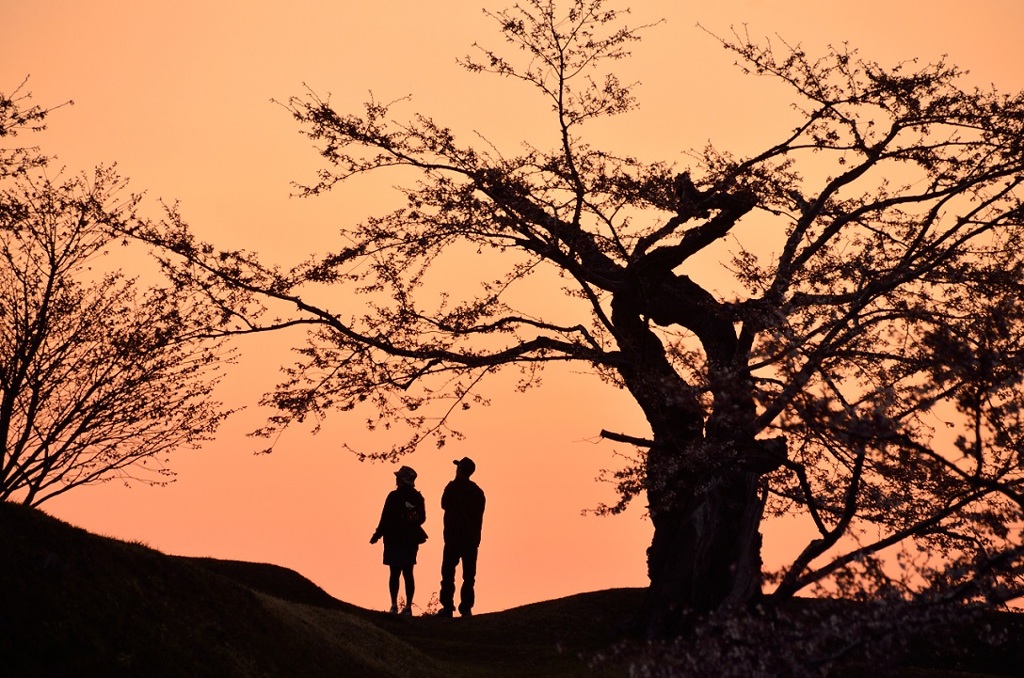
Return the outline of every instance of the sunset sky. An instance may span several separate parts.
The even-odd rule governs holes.
[[[455,63],[478,43],[497,48],[503,41],[479,0],[231,1],[0,0],[0,91],[11,92],[25,77],[38,105],[75,101],[51,115],[47,133],[18,140],[38,143],[72,173],[115,161],[135,191],[146,191],[145,211],[159,216],[159,201],[175,202],[200,236],[225,247],[254,250],[283,265],[332,246],[339,226],[398,205],[403,198],[387,188],[367,192],[343,187],[314,200],[291,197],[292,182],[312,181],[320,159],[279,102],[312,88],[341,111],[357,111],[370,92],[381,101],[412,95],[404,111],[429,114],[467,140],[477,132],[514,153],[520,139],[549,140],[543,106],[520,84],[468,73]],[[144,543],[166,553],[274,563],[297,570],[337,598],[371,609],[387,608],[386,568],[381,564],[381,545],[368,545],[396,466],[358,462],[341,444],[364,450],[382,440],[365,436],[359,418],[332,417],[317,435],[298,428],[287,431],[271,455],[253,456],[263,442],[246,437],[268,414],[256,404],[290,356],[282,338],[240,341],[241,359],[223,384],[222,398],[245,410],[227,422],[212,445],[171,457],[178,481],[165,489],[111,483],[77,490],[42,506],[49,513],[94,532]],[[619,71],[623,81],[640,80],[638,113],[596,128],[593,143],[651,161],[684,162],[684,152],[709,142],[742,155],[769,146],[786,131],[789,111],[778,86],[740,74],[712,36],[745,26],[752,36],[802,44],[811,54],[846,41],[866,58],[888,64],[915,58],[930,62],[944,55],[970,72],[967,83],[1010,91],[1024,89],[1024,3],[1017,0],[863,0],[854,4],[819,0],[648,0],[637,4],[629,23],[666,22],[651,28]],[[630,399],[582,373],[552,371],[541,388],[520,395],[493,383],[492,406],[455,422],[467,437],[440,451],[426,447],[403,461],[419,471],[418,487],[426,497],[430,539],[419,552],[417,604],[423,608],[438,587],[441,540],[440,492],[455,471],[451,459],[471,455],[488,498],[478,576],[476,612],[487,612],[590,590],[645,585],[645,550],[652,534],[640,501],[622,516],[602,518],[580,512],[615,498],[611,488],[594,479],[631,450],[597,439],[602,427],[645,436],[644,421]],[[798,525],[769,526],[764,559],[773,566],[800,545]]]

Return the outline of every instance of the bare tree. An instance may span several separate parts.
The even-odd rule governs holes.
[[[48,109],[30,103],[31,93],[26,89],[27,77],[10,94],[0,93],[0,139],[11,140],[26,131],[32,132],[45,130],[45,118],[53,109]],[[10,145],[5,143],[0,149],[0,180],[13,175],[22,175],[33,168],[41,167],[46,164],[46,157],[40,153],[38,147]]]
[[[46,178],[47,158],[31,147],[0,150],[0,412],[0,498],[35,505],[78,486],[116,478],[151,483],[168,483],[173,474],[165,462],[171,450],[207,440],[229,411],[210,398],[221,363],[230,356],[220,349],[223,340],[204,338],[221,320],[220,314],[184,289],[172,287],[145,287],[122,271],[112,247],[123,249],[123,233],[134,219],[139,197],[126,194],[124,182],[111,167],[65,179]],[[0,96],[0,138],[41,124],[48,111],[27,105],[27,95]]]
[[[435,119],[417,114],[400,123],[390,105],[370,100],[361,114],[343,114],[312,91],[285,104],[326,161],[318,181],[304,190],[314,196],[358,175],[399,169],[419,173],[397,210],[344,229],[342,248],[282,272],[243,252],[221,252],[197,241],[178,215],[140,235],[184,257],[166,259],[181,284],[200,288],[236,311],[241,332],[310,325],[301,359],[266,401],[280,411],[260,433],[272,437],[292,421],[371,406],[375,424],[410,425],[412,438],[371,456],[395,458],[430,438],[443,445],[453,415],[481,394],[487,377],[508,366],[520,367],[525,387],[552,361],[584,364],[635,398],[651,430],[602,434],[638,447],[638,464],[620,474],[623,502],[644,491],[655,532],[648,554],[650,589],[647,620],[654,632],[674,628],[687,611],[746,604],[763,594],[760,523],[769,515],[805,513],[820,532],[789,567],[773,575],[778,598],[818,585],[846,595],[940,595],[966,599],[999,589],[998,599],[1019,594],[1021,490],[1022,209],[1024,96],[962,89],[958,69],[947,64],[880,66],[842,49],[812,60],[799,47],[760,45],[740,34],[721,41],[753,75],[771,77],[789,87],[800,121],[751,157],[738,157],[710,148],[693,152],[689,168],[616,156],[588,145],[583,136],[588,121],[631,111],[634,91],[604,67],[628,55],[640,32],[599,0],[572,0],[563,14],[548,0],[531,0],[492,15],[511,49],[511,57],[483,48],[463,66],[524,83],[550,104],[557,145],[505,154],[490,144],[466,145]],[[480,278],[442,287],[432,278],[440,261],[460,253],[479,253],[489,263]],[[686,274],[696,265],[718,266],[715,243],[731,241],[733,286],[707,290]],[[326,287],[360,293],[360,305],[345,304]],[[881,563],[898,549],[903,577]]]

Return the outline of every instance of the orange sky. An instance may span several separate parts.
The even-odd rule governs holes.
[[[339,190],[315,201],[289,198],[290,182],[311,179],[318,159],[283,109],[269,102],[313,88],[342,109],[356,109],[370,91],[382,101],[412,94],[412,110],[432,115],[465,137],[477,131],[513,151],[519,138],[549,139],[539,111],[519,85],[464,72],[454,62],[476,41],[497,47],[501,40],[475,0],[378,0],[372,3],[308,0],[284,3],[267,0],[135,2],[108,0],[5,0],[0,25],[0,91],[10,91],[28,74],[36,102],[47,106],[72,98],[76,106],[55,112],[40,143],[72,171],[115,160],[156,213],[157,199],[179,200],[184,214],[203,237],[227,246],[261,251],[283,262],[329,247],[337,225],[396,203],[391,191]],[[244,436],[263,421],[256,400],[275,380],[276,365],[289,358],[279,340],[243,342],[244,358],[225,384],[224,398],[250,408],[226,424],[214,445],[172,458],[179,480],[168,488],[124,487],[115,483],[76,490],[43,506],[46,511],[91,531],[145,543],[167,553],[271,562],[296,569],[338,598],[373,609],[387,606],[386,570],[380,563],[380,547],[367,544],[393,480],[390,466],[358,463],[339,443],[371,445],[357,421],[337,415],[315,436],[298,429],[287,433],[271,456],[252,456],[259,443]],[[441,538],[440,492],[453,473],[452,458],[469,454],[478,461],[477,480],[489,495],[478,581],[478,613],[589,590],[645,584],[644,556],[651,529],[639,505],[617,518],[580,516],[581,510],[614,498],[609,487],[593,482],[601,468],[616,465],[616,446],[595,440],[601,427],[643,435],[643,422],[631,402],[585,375],[550,372],[543,389],[509,395],[494,383],[493,406],[459,421],[467,439],[439,452],[425,448],[409,459],[427,501],[429,540],[419,554],[417,603],[422,607],[437,588]],[[785,130],[786,108],[768,83],[739,77],[729,57],[696,24],[721,34],[745,22],[753,35],[777,35],[813,50],[847,41],[867,57],[884,63],[947,54],[979,84],[995,83],[1004,90],[1024,89],[1024,1],[996,0],[928,0],[868,0],[850,4],[817,0],[647,1],[633,14],[637,24],[665,17],[620,69],[623,80],[641,80],[639,113],[596,130],[602,143],[649,160],[679,161],[683,150],[713,141],[740,154],[773,143]],[[774,564],[797,544],[784,526],[768,529],[766,560]]]

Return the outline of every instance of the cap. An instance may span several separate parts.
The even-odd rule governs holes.
[[[395,473],[396,477],[404,480],[413,481],[417,478],[417,474],[413,468],[406,466],[401,466]]]
[[[460,460],[453,460],[453,464],[457,465],[465,474],[467,476],[471,475],[475,472],[476,466],[474,461],[468,457],[464,457]]]

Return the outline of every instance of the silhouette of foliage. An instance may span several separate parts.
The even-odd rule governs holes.
[[[676,627],[687,612],[747,604],[763,592],[760,523],[768,516],[803,514],[818,532],[790,566],[770,576],[778,599],[815,587],[850,597],[921,596],[1000,603],[1021,593],[1023,487],[1020,414],[1024,327],[1021,183],[1024,179],[1024,95],[963,88],[960,69],[947,63],[880,66],[843,47],[812,58],[798,46],[764,44],[738,33],[718,41],[752,77],[769,77],[787,87],[799,121],[752,155],[739,156],[711,147],[691,152],[688,168],[618,156],[589,145],[585,126],[595,118],[627,115],[635,105],[634,89],[607,70],[635,44],[641,32],[603,2],[530,0],[491,15],[511,49],[506,53],[482,48],[461,62],[467,69],[525,83],[550,105],[555,144],[504,153],[491,144],[466,145],[453,131],[425,114],[399,118],[400,103],[367,102],[361,113],[341,113],[313,90],[284,104],[323,157],[324,167],[304,194],[317,195],[359,175],[399,169],[417,175],[400,208],[344,228],[341,248],[283,271],[267,267],[254,254],[200,244],[178,214],[140,235],[183,257],[166,260],[179,280],[238,310],[240,332],[309,325],[309,341],[267,402],[279,411],[259,433],[271,437],[292,422],[370,406],[370,426],[410,426],[411,438],[364,456],[394,459],[427,440],[444,445],[453,415],[482,397],[485,380],[505,367],[519,367],[523,389],[534,384],[550,362],[582,364],[636,399],[651,430],[603,434],[637,447],[638,463],[618,476],[624,502],[643,491],[656,532],[647,556],[651,581],[648,622],[655,633]],[[708,289],[685,273],[701,265],[717,267],[723,242],[732,244],[731,283]],[[439,281],[439,268],[461,256],[480,256],[488,264],[459,272],[457,283]],[[340,305],[324,288],[358,293],[359,304]],[[267,305],[279,302],[295,313],[270,317]]]
[[[0,91],[0,139],[13,139],[23,132],[42,131],[45,127],[45,116],[53,110],[30,104],[31,94],[26,88],[28,77],[8,95]],[[0,180],[15,174],[23,174],[32,168],[44,165],[46,160],[37,147],[13,146],[4,145],[0,150]]]
[[[157,484],[168,482],[173,474],[166,465],[167,453],[183,445],[195,445],[207,439],[228,412],[210,397],[224,353],[218,349],[223,340],[205,338],[221,318],[215,310],[191,299],[188,289],[144,286],[117,267],[111,249],[126,243],[121,235],[135,219],[139,196],[125,194],[125,183],[111,167],[98,167],[89,175],[47,177],[47,158],[36,149],[0,149],[0,472],[0,498],[35,505],[78,486],[116,478]],[[27,95],[0,97],[0,137],[10,136],[26,126],[40,127],[48,111],[28,104]]]

